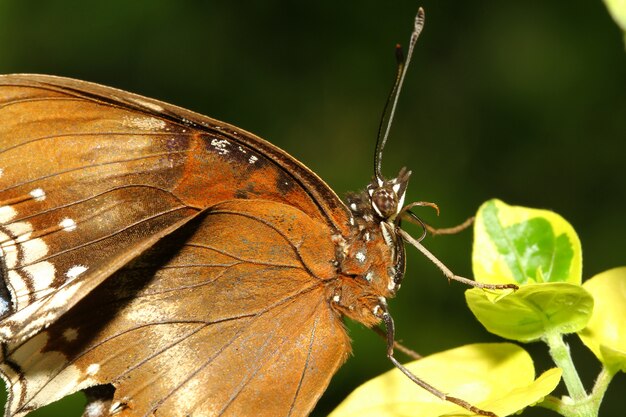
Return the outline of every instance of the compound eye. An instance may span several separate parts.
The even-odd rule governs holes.
[[[398,201],[398,197],[396,193],[389,187],[381,187],[374,191],[371,197],[372,206],[381,217],[387,219],[393,216],[397,213]]]

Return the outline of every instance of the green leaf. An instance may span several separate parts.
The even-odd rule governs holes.
[[[501,417],[516,413],[528,406],[538,402],[555,389],[560,380],[561,372],[557,367],[549,370],[536,379],[532,360],[526,351],[519,346],[507,343],[468,345],[432,355],[406,365],[414,374],[442,391],[465,400],[480,408],[494,412]],[[442,400],[420,388],[399,371],[394,369],[361,385],[352,393],[328,417],[409,417],[470,416],[474,414],[456,405]]]
[[[591,318],[586,328],[578,333],[583,342],[609,370],[626,372],[626,267],[620,267],[600,273],[584,283],[583,287],[592,294],[596,305]]]
[[[508,205],[499,200],[494,199],[488,201],[481,206],[477,214],[474,229],[474,241],[472,258],[474,276],[477,281],[487,283],[515,283],[519,285],[544,282],[566,282],[580,285],[582,277],[582,255],[580,242],[572,226],[559,215],[550,211]]]
[[[578,331],[585,327],[591,316],[594,304],[592,296],[580,286],[564,283],[546,283],[542,284],[529,284],[521,287],[515,292],[495,301],[483,290],[474,288],[465,292],[467,303],[472,312],[488,331],[502,337],[523,342],[528,342],[540,339],[548,333],[570,333]]]

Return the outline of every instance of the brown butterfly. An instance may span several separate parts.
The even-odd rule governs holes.
[[[404,240],[431,256],[422,245],[400,229],[400,219],[415,220],[408,208],[429,203],[402,204],[410,172],[403,169],[397,177],[386,181],[380,174],[380,156],[387,134],[379,142],[375,178],[363,193],[350,195],[346,206],[317,175],[283,151],[242,129],[165,103],[88,82],[42,75],[0,75],[0,338],[3,356],[0,370],[10,389],[5,415],[19,417],[76,391],[85,390],[89,401],[84,416],[304,416],[310,412],[351,349],[342,318],[347,317],[369,326],[385,324],[389,359],[415,382],[442,398],[482,414],[494,415],[444,394],[409,373],[393,356],[394,327],[385,301],[398,291],[404,272]],[[391,116],[406,68],[402,58],[392,99]],[[423,25],[423,13],[420,8],[408,56]],[[445,270],[450,279],[462,279]]]

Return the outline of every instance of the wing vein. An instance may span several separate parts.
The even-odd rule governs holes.
[[[52,173],[36,178],[30,180],[17,183],[2,190],[0,192],[6,192],[13,189],[40,181],[56,177],[73,172],[91,168],[107,166],[108,165],[121,164],[131,162],[135,162],[155,158],[179,154],[183,154],[191,152],[190,150],[181,151],[161,152],[128,159],[111,161],[95,164],[86,165]]]
[[[235,215],[247,218],[261,223],[273,230],[281,236],[284,240],[293,250],[295,255],[296,255],[302,266],[309,274],[311,276],[321,281],[322,279],[315,274],[308,266],[304,261],[300,253],[299,249],[299,245],[294,244],[284,233],[270,222],[260,218],[254,216],[247,213],[230,210],[224,210],[216,209],[218,210],[213,210],[208,213],[209,215],[220,214],[228,214]]]
[[[220,416],[229,408],[232,403],[243,390],[252,380],[254,378],[265,363],[262,361],[266,361],[278,352],[282,351],[281,347],[287,343],[287,339],[283,338],[280,344],[274,346],[271,352],[264,354],[262,358],[256,357],[254,363],[258,364],[252,373],[248,377],[247,379],[241,382],[241,383],[233,393],[230,399],[226,403],[219,413]],[[316,306],[312,310],[307,319],[301,323],[306,323],[311,318],[321,302],[321,299]],[[294,335],[295,331],[294,326],[290,328],[290,333]],[[307,357],[306,361],[308,364],[308,356]],[[317,319],[316,317],[315,323],[317,323]],[[299,384],[298,389],[299,391],[300,386]]]
[[[63,250],[41,258],[31,263],[27,264],[21,265],[22,268],[40,262],[49,260],[67,253],[75,251],[113,237],[143,223],[180,210],[188,208],[187,206],[180,206],[178,207],[174,207],[142,219],[127,225],[120,229],[108,234],[92,240],[80,244],[74,247]]]
[[[315,320],[311,330],[311,334],[309,340],[309,345],[307,351],[307,355],[305,361],[298,384],[298,385],[293,397],[288,414],[288,416],[291,416],[293,411],[308,369],[314,342],[315,342],[315,335],[319,320],[319,317],[315,317]]]
[[[177,202],[182,206],[187,206],[185,207],[200,209],[200,207],[191,206],[186,204],[176,195],[169,190],[164,188],[149,184],[141,184],[132,184],[117,186],[79,200],[42,210],[36,213],[21,217],[18,217],[12,220],[12,223],[28,220],[35,217],[48,214],[58,210],[60,210],[74,206],[119,190],[137,188],[147,188],[156,190],[168,194]]]
[[[110,137],[119,136],[175,136],[192,137],[194,133],[170,132],[144,131],[139,130],[135,132],[130,131],[126,132],[121,131],[119,132],[84,132],[66,133],[37,137],[16,144],[0,150],[0,154],[2,154],[36,142],[62,138],[85,138],[93,136],[101,137],[106,136]]]
[[[299,268],[299,267],[287,264],[274,263],[266,262],[262,262],[245,258],[238,256],[234,255],[227,251],[218,249],[218,248],[205,244],[198,243],[192,242],[184,244],[187,246],[196,247],[211,250],[217,253],[228,256],[238,261],[252,264],[257,265],[275,266],[289,268]]]

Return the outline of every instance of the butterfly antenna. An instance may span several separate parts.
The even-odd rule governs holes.
[[[380,185],[383,181],[381,171],[382,152],[388,137],[396,109],[399,96],[409,63],[411,59],[414,47],[423,28],[425,15],[423,8],[420,7],[417,13],[413,30],[410,39],[406,59],[400,45],[396,45],[396,49],[397,71],[393,87],[386,102],[379,127],[375,152],[375,176]]]

